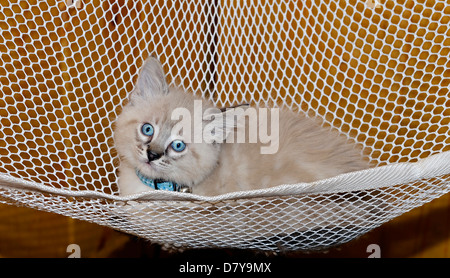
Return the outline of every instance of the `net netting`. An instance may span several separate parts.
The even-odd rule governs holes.
[[[0,0],[0,122],[0,202],[48,211],[104,225],[160,243],[180,247],[231,247],[270,250],[298,249],[309,250],[347,242],[405,212],[448,192],[450,183],[450,6],[447,0],[387,1],[326,0],[306,1],[229,1],[61,0]],[[148,55],[158,56],[173,84],[212,100],[220,107],[244,102],[273,103],[322,119],[325,126],[337,130],[366,149],[374,168],[308,184],[283,185],[272,188],[210,197],[164,192],[150,192],[130,197],[119,196],[116,183],[118,159],[114,150],[112,125],[134,87],[139,68]]]

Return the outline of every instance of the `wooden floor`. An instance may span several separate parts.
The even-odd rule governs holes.
[[[0,257],[68,257],[71,253],[66,250],[69,244],[80,244],[81,257],[188,257],[208,257],[213,256],[221,258],[226,257],[250,257],[273,256],[275,255],[242,250],[192,250],[181,253],[170,253],[163,250],[158,246],[141,239],[90,223],[54,214],[37,211],[31,209],[0,205]],[[402,258],[415,257],[427,258],[431,257],[450,258],[450,193],[442,197],[409,212],[350,242],[323,252],[313,253],[300,253],[296,252],[281,254],[277,256],[300,258],[307,257],[343,257],[358,258],[371,256],[373,252],[367,252],[367,247],[372,244],[378,245],[380,257],[398,257]]]

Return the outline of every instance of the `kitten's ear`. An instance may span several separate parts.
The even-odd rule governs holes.
[[[138,76],[136,86],[136,90],[131,97],[133,101],[137,98],[145,98],[151,96],[163,95],[168,93],[168,85],[166,81],[164,72],[161,64],[157,59],[153,57],[147,58],[142,67]]]
[[[208,143],[224,143],[228,136],[234,136],[234,133],[245,126],[245,116],[247,115],[247,111],[248,105],[244,104],[222,109],[212,108],[207,109],[204,114],[203,120],[205,124],[203,136],[204,140]]]

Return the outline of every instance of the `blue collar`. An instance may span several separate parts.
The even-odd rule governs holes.
[[[143,175],[138,169],[135,170],[136,174],[143,184],[153,189],[158,190],[174,191],[177,192],[190,193],[192,192],[190,187],[186,185],[184,185],[169,181],[165,181],[161,179],[151,179]]]

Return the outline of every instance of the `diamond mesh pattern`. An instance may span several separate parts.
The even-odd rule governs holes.
[[[219,106],[248,102],[280,105],[322,119],[325,125],[335,129],[366,148],[377,172],[383,177],[384,165],[407,162],[419,166],[422,159],[450,151],[450,5],[445,1],[306,1],[147,1],[143,0],[13,1],[0,0],[0,122],[0,174],[21,184],[34,184],[23,189],[0,178],[0,201],[58,213],[108,226],[161,243],[187,247],[232,247],[271,250],[320,248],[345,242],[411,209],[446,193],[450,183],[450,171],[431,176],[425,172],[414,181],[359,189],[357,179],[343,179],[341,189],[332,191],[254,196],[170,201],[116,198],[117,158],[113,147],[112,126],[134,84],[138,70],[147,56],[153,54],[161,60],[171,82],[213,101]],[[448,169],[449,162],[441,159],[434,167]],[[79,192],[96,192],[91,197]]]

